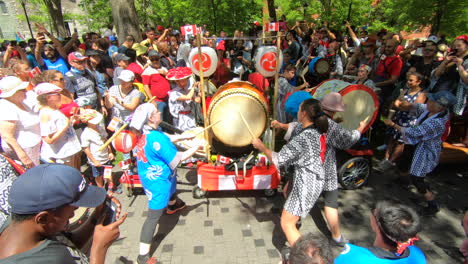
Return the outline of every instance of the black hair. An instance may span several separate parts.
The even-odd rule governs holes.
[[[134,39],[133,35],[128,35],[125,37],[125,41],[130,41],[135,42],[135,37]]]
[[[103,50],[107,50],[108,49],[110,45],[109,44],[109,40],[105,38],[101,38],[99,39],[98,39],[96,43],[99,48]]]
[[[145,32],[145,34],[150,32],[153,31],[153,32],[156,31],[155,28],[151,27],[147,27],[145,30],[144,34]]]
[[[308,234],[301,236],[295,243],[291,250],[289,261],[290,264],[332,264],[337,254],[337,249],[331,246],[331,241],[323,235],[309,233]]]
[[[418,72],[408,72],[409,77],[410,76],[412,75],[413,76],[417,76],[415,77],[419,80],[417,81],[423,81],[424,79],[423,75]]]
[[[12,222],[19,223],[29,220],[35,217],[38,214],[20,214],[10,213]]]
[[[309,120],[313,122],[320,134],[325,133],[328,131],[328,119],[327,117],[322,110],[320,103],[321,102],[317,100],[312,98],[304,101],[301,105],[301,111],[305,111]]]
[[[417,213],[411,208],[398,202],[388,201],[381,201],[376,204],[375,210],[373,211],[375,219],[380,229],[381,229],[384,241],[388,245],[396,247],[397,243],[395,242],[404,242],[411,238],[415,237],[421,229],[420,219]]]
[[[287,33],[292,35],[295,40],[298,41],[298,39],[297,32],[294,30],[289,30]]]
[[[133,49],[128,49],[125,51],[125,55],[129,57],[130,58],[129,62],[132,63],[136,61],[136,51]]]

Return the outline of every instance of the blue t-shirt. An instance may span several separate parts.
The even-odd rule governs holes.
[[[151,130],[148,134],[142,135],[137,144],[137,161],[138,173],[144,189],[149,201],[149,208],[155,210],[162,209],[166,207],[172,194],[176,192],[176,170],[171,169],[169,164],[173,161],[177,154],[177,150],[175,146],[165,134],[156,130]]]
[[[63,58],[59,56],[57,60],[53,62],[46,58],[43,58],[44,63],[48,71],[49,70],[55,70],[59,71],[64,75],[69,71],[69,67],[67,63]]]
[[[367,248],[361,247],[354,245],[350,244],[346,244],[341,254],[334,260],[334,264],[427,264],[426,259],[423,253],[420,249],[415,246],[411,246],[406,249],[410,252],[407,257],[405,251],[403,254],[403,257],[400,258],[387,251],[381,251],[385,254],[389,254],[389,256],[376,256],[372,251]]]

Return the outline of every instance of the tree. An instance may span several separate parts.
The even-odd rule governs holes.
[[[111,5],[113,21],[117,29],[117,34],[119,39],[124,40],[126,35],[133,35],[136,41],[141,41],[142,38],[137,15],[135,7],[134,0],[113,0]]]
[[[61,3],[61,0],[43,0],[53,21],[53,26],[59,37],[66,37],[68,36],[68,32],[65,27],[64,22]]]

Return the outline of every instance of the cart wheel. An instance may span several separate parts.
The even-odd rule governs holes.
[[[124,192],[127,197],[132,197],[134,193],[133,190],[133,189],[129,184],[125,184],[125,186],[123,188]]]
[[[338,179],[341,185],[344,189],[351,190],[356,189],[364,185],[367,181],[370,174],[370,162],[367,158],[361,157],[353,157],[345,162],[340,168],[338,174]]]
[[[197,199],[201,199],[205,197],[206,193],[207,192],[201,189],[197,186],[196,185],[193,189],[192,193],[193,197],[193,198]]]
[[[277,194],[277,190],[275,189],[265,189],[264,192],[265,196],[270,197],[272,197],[276,195]]]

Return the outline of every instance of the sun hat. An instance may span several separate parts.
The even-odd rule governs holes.
[[[189,78],[192,74],[192,70],[188,67],[179,67],[171,69],[170,69],[166,75],[166,79],[171,80],[181,80]]]
[[[436,93],[428,93],[427,96],[429,100],[434,101],[441,105],[445,107],[450,107],[456,103],[456,98],[451,92],[447,91],[440,91]]]
[[[325,95],[321,101],[321,105],[324,110],[335,112],[343,112],[344,110],[344,103],[343,103],[341,94],[334,92],[330,92],[329,94]]]
[[[0,98],[7,98],[11,96],[17,92],[17,91],[26,89],[27,88],[29,84],[28,82],[24,82],[20,79],[18,77],[12,76],[6,76],[0,80]]]
[[[28,170],[14,181],[11,187],[9,198],[9,203],[11,207],[11,212],[17,214],[35,214],[45,210],[54,209],[64,205],[70,205],[80,207],[95,207],[103,203],[106,197],[106,193],[105,189],[94,186],[88,184],[77,169],[63,164],[42,164]]]
[[[103,115],[95,110],[93,109],[82,109],[81,112],[82,110],[80,117],[81,120],[90,124],[98,125],[103,119]]]
[[[39,95],[53,93],[57,93],[62,91],[62,88],[59,87],[54,84],[50,83],[40,83],[34,88],[34,92],[39,96]]]
[[[118,79],[125,82],[133,82],[133,81],[135,78],[135,76],[133,72],[129,70],[121,70],[123,71],[119,74]]]

